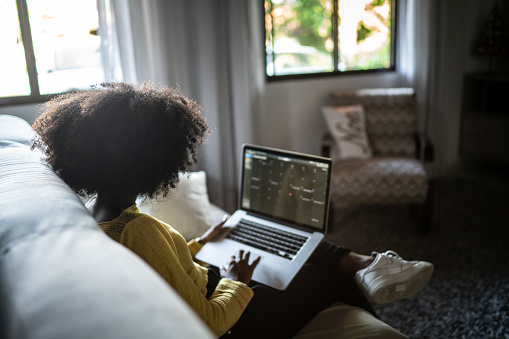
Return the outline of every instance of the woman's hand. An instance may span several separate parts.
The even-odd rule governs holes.
[[[228,218],[228,215],[224,215],[221,221],[214,225],[201,236],[198,241],[200,244],[204,245],[208,242],[212,242],[221,240],[225,238],[230,232],[232,228],[228,227],[224,227],[224,225]]]
[[[250,252],[245,252],[241,249],[238,254],[233,256],[230,262],[228,267],[221,267],[221,277],[242,282],[248,285],[251,281],[254,270],[262,258],[260,256],[251,263],[253,264],[249,264]]]

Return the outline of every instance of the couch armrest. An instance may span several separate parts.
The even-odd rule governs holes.
[[[331,149],[333,145],[334,140],[329,132],[326,132],[322,138],[321,147],[321,155],[324,157],[331,157]]]
[[[120,338],[213,338],[212,333],[181,296],[138,256],[106,235],[77,196],[41,159],[42,155],[38,150],[30,150],[30,139],[33,135],[30,125],[19,118],[0,116],[0,316],[0,338]]]
[[[415,141],[416,148],[415,149],[415,157],[420,160],[424,162],[434,162],[434,146],[430,138],[424,133],[420,132],[416,132],[413,136]]]

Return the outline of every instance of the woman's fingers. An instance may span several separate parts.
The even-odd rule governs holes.
[[[261,260],[261,256],[258,256],[253,262],[250,266],[254,270],[260,261]]]

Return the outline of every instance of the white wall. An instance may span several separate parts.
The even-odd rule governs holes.
[[[23,105],[0,106],[0,114],[5,114],[12,115],[20,117],[24,119],[31,124],[32,124],[38,115],[38,110],[36,104],[27,104]]]
[[[264,145],[308,153],[319,154],[321,139],[326,129],[319,107],[327,102],[328,95],[332,90],[403,86],[403,80],[395,71],[352,76],[333,77],[271,82],[266,85],[266,90],[261,99],[262,107],[260,114],[260,136],[256,142]],[[19,116],[31,123],[35,120],[39,113],[37,105],[33,104],[23,105],[0,106],[0,114],[7,114]]]
[[[308,153],[319,154],[321,138],[327,129],[320,111],[320,106],[326,103],[330,92],[334,90],[402,86],[402,81],[396,72],[385,72],[351,76],[307,79],[299,80],[271,82],[267,84],[263,98],[263,108],[260,119],[261,134],[258,142],[264,145]]]

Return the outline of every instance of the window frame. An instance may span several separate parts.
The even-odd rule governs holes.
[[[307,79],[332,77],[354,75],[392,72],[396,71],[396,47],[398,14],[397,7],[398,0],[392,0],[391,3],[391,59],[391,64],[389,68],[384,68],[365,70],[358,70],[340,71],[338,68],[339,53],[338,40],[339,33],[338,26],[338,0],[331,0],[333,3],[333,19],[332,17],[334,48],[333,52],[334,64],[334,70],[329,72],[308,73],[296,74],[274,75],[267,75],[267,68],[266,33],[265,14],[265,0],[262,0],[262,27],[264,66],[265,78],[267,82]]]
[[[18,96],[0,97],[0,105],[25,104],[45,101],[44,100],[51,95],[45,96],[41,95],[39,89],[35,55],[34,51],[27,5],[25,0],[16,0],[16,3],[21,36],[25,53],[25,59],[30,87],[30,94],[25,96]]]
[[[40,94],[38,77],[35,54],[28,11],[28,8],[26,0],[16,0],[16,3],[21,36],[25,53],[25,59],[30,87],[30,95],[10,96],[4,97],[0,96],[0,106],[20,105],[27,104],[35,104],[44,102],[65,92],[50,94]]]

